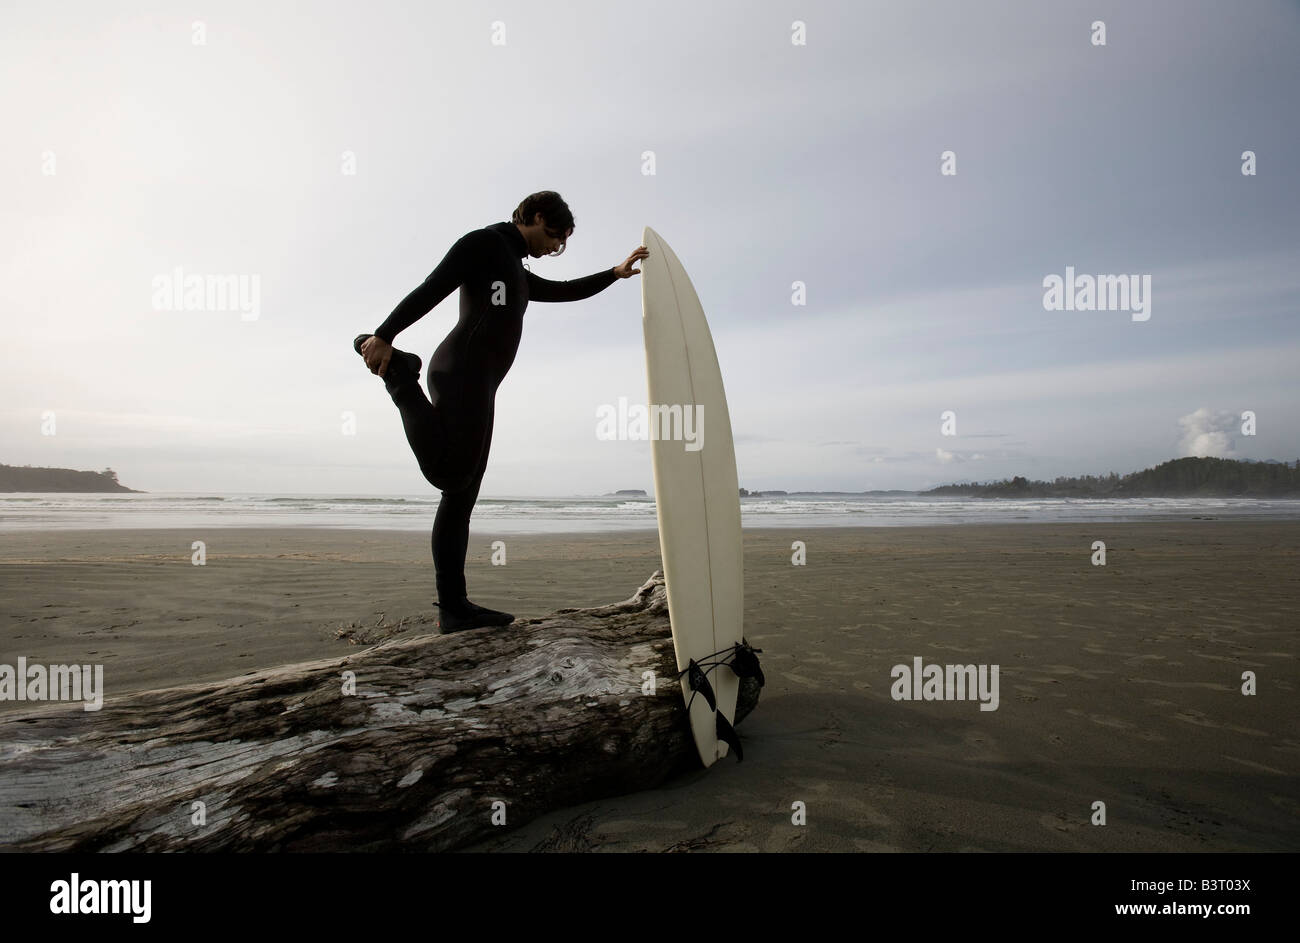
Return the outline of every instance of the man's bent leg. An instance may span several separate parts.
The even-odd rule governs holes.
[[[387,384],[387,389],[400,414],[408,443],[426,480],[439,489],[455,486],[463,482],[465,462],[456,460],[453,442],[448,434],[439,411],[429,400],[417,381],[407,379],[402,382]]]

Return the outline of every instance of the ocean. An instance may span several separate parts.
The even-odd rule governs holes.
[[[0,494],[0,530],[262,527],[372,528],[425,531],[432,527],[438,496],[373,497],[341,494],[230,494],[158,492],[145,494]],[[796,495],[741,498],[742,526],[752,528],[776,527],[911,526],[994,523],[1243,519],[1280,520],[1300,519],[1300,500],[1240,498],[1004,499],[908,495]],[[657,528],[653,498],[605,495],[561,497],[480,497],[471,522],[472,531],[494,534],[612,532]]]

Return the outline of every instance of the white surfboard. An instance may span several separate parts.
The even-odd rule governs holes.
[[[718,360],[703,309],[684,267],[663,238],[646,226],[642,241],[650,255],[640,263],[649,406],[668,407],[668,416],[684,418],[667,429],[652,421],[652,451],[657,515],[666,588],[678,669],[728,651],[743,638],[743,581],[740,503],[733,439]],[[692,732],[703,764],[707,767],[728,753],[728,745],[717,738],[716,717],[703,695],[692,691],[684,674],[681,688],[690,708]],[[707,673],[720,713],[733,722],[740,679],[724,664]],[[696,441],[653,437],[674,431],[684,436],[694,431]],[[687,408],[700,423],[685,423]]]

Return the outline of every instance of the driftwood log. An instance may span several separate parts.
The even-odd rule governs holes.
[[[565,610],[502,627],[391,640],[354,654],[257,672],[220,682],[156,690],[107,700],[97,713],[66,703],[4,717],[0,728],[0,847],[11,851],[441,851],[463,846],[557,808],[653,787],[674,773],[700,768],[676,674],[662,573],[657,571],[628,599],[610,606]],[[735,723],[756,706],[758,685],[743,678]],[[656,694],[642,694],[644,672],[655,672]]]

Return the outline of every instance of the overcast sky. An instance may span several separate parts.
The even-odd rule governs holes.
[[[528,261],[543,278],[572,279],[622,262],[651,224],[686,265],[710,320],[728,394],[742,487],[796,490],[920,489],[948,481],[1126,472],[1192,453],[1295,461],[1300,452],[1299,7],[1296,2],[665,2],[565,3],[6,3],[0,10],[0,305],[6,327],[0,390],[0,463],[115,470],[127,486],[158,491],[432,494],[408,449],[394,405],[351,348],[353,335],[372,331],[465,232],[504,219],[530,191],[558,189],[577,224],[563,257]],[[596,440],[597,407],[646,397],[639,280],[630,278],[581,303],[529,305],[517,361],[500,389],[485,496],[589,494],[653,486],[648,442]],[[1045,310],[1043,280],[1075,272],[1151,276],[1149,320],[1122,310]],[[156,285],[183,274],[236,275],[258,290],[256,313],[159,309]],[[457,317],[455,293],[396,339],[426,360]],[[944,411],[955,412],[957,435],[940,434]],[[1256,435],[1240,433],[1244,410],[1256,413]],[[1256,175],[1242,175],[1243,151],[1255,152]],[[941,174],[943,152],[955,153],[956,175]],[[806,45],[792,43],[794,21],[806,23]],[[793,282],[806,285],[806,305],[792,304]]]

